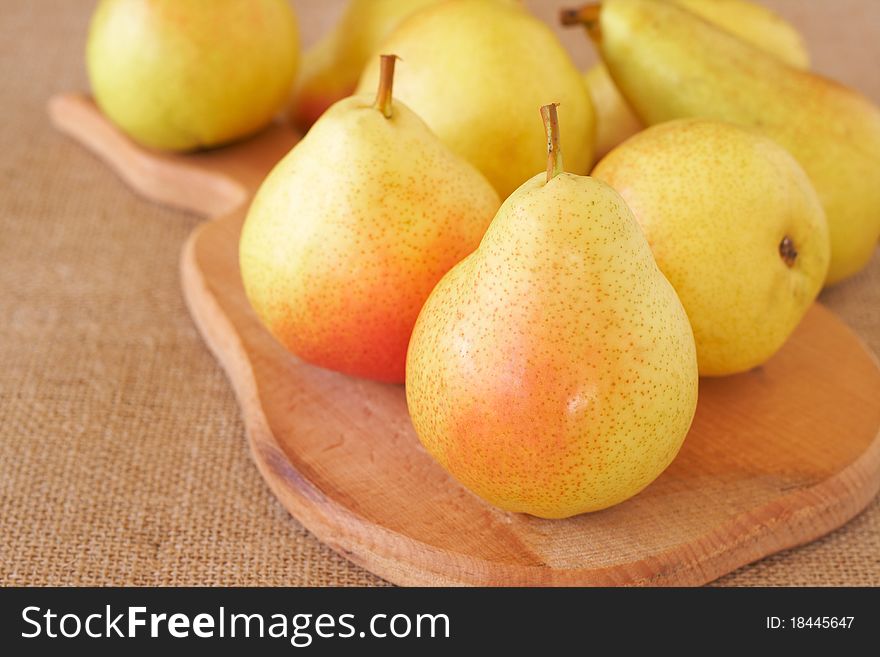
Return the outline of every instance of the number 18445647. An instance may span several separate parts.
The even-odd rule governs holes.
[[[795,616],[784,618],[776,616],[768,616],[766,619],[766,629],[848,629],[852,628],[854,621],[854,616],[817,616],[813,617]]]

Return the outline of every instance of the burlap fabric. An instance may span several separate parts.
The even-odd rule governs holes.
[[[179,248],[199,219],[147,203],[132,195],[108,169],[74,143],[50,130],[44,104],[52,92],[87,87],[81,57],[92,1],[60,0],[4,0],[0,14],[0,177],[0,583],[82,585],[379,585],[383,582],[324,547],[285,512],[268,491],[249,458],[236,403],[223,374],[199,338],[181,299],[177,266]],[[824,539],[739,570],[718,582],[727,585],[880,585],[880,502],[875,501],[864,514]],[[872,0],[789,1],[774,3],[806,32],[818,68],[857,86],[880,102],[880,4]],[[846,320],[877,353],[880,347],[880,256],[864,273],[822,296]],[[307,43],[335,17],[339,2],[304,0],[296,3]],[[590,51],[581,33],[564,35],[580,64],[587,64]],[[541,14],[551,18],[558,1],[530,3]]]

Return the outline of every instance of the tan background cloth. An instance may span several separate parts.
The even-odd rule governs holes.
[[[84,585],[375,585],[383,582],[324,547],[281,508],[271,495],[248,457],[242,424],[231,389],[191,323],[179,291],[177,261],[182,242],[200,219],[147,203],[132,194],[100,161],[50,128],[44,110],[49,95],[57,91],[87,88],[82,57],[91,0],[3,0],[0,16],[0,177],[0,583]],[[776,0],[771,3],[806,33],[816,69],[857,87],[880,103],[880,3],[876,0]],[[866,512],[841,529],[808,546],[768,558],[719,580],[726,585],[880,585],[880,503],[876,499]],[[866,272],[823,294],[822,300],[841,315],[876,352],[880,352],[880,261],[876,255]],[[337,16],[341,1],[298,0],[304,42],[311,43]],[[592,49],[579,29],[563,33],[579,65],[593,61]],[[535,10],[550,21],[562,0],[530,1]]]

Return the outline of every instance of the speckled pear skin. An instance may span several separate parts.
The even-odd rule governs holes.
[[[424,7],[440,0],[349,0],[336,26],[304,54],[301,73],[298,78],[290,113],[292,121],[303,130],[307,130],[327,108],[337,101],[352,94],[367,60],[381,41],[406,17]]]
[[[380,47],[379,52],[400,55],[395,82],[395,94],[426,121],[443,142],[482,171],[504,199],[544,166],[544,156],[532,146],[545,135],[537,108],[552,101],[560,104],[566,115],[566,129],[561,139],[568,170],[585,175],[593,162],[595,122],[591,100],[580,73],[550,27],[530,14],[521,3],[513,0],[448,0],[424,9],[407,19]],[[360,92],[375,90],[379,74],[377,57],[369,61],[357,87]]]
[[[603,182],[563,172],[547,182],[544,172],[523,184],[502,206],[477,250],[442,278],[422,310],[414,331],[407,360],[407,401],[416,432],[428,452],[468,489],[500,508],[548,518],[560,518],[608,507],[635,495],[657,477],[675,457],[690,426],[696,407],[698,380],[694,342],[688,320],[676,294],[657,267],[641,231],[621,197]]]
[[[759,129],[792,153],[811,179],[825,210],[830,232],[832,254],[826,284],[833,284],[859,271],[869,260],[880,236],[880,110],[861,94],[816,75],[792,68],[670,3],[647,0],[603,0],[600,15],[599,50],[615,82],[642,120],[651,125],[678,118],[701,117],[731,122]]]
[[[592,174],[611,185],[622,195],[642,227],[659,266],[677,292],[689,316],[694,333],[701,375],[717,376],[742,372],[764,363],[784,344],[820,291],[830,262],[830,244],[824,212],[809,179],[793,157],[778,144],[754,131],[710,120],[686,119],[659,124],[635,136],[604,157]],[[798,253],[792,265],[787,265],[780,253],[780,244],[787,235]]]
[[[803,38],[795,28],[769,9],[748,0],[666,0],[671,1],[756,47],[797,68],[808,69],[810,60]],[[604,64],[600,62],[587,71],[584,76],[596,111],[597,134],[596,141],[596,158],[602,157],[613,148],[644,127],[615,86]]]
[[[348,97],[332,106],[293,150],[275,167],[256,195],[244,224],[240,244],[240,265],[246,294],[261,321],[286,348],[307,362],[355,376],[396,383],[404,382],[406,349],[418,312],[440,277],[476,247],[501,202],[492,187],[476,169],[446,148],[417,116],[402,103],[394,101],[391,119],[373,106],[373,96]]]
[[[148,147],[173,151],[187,151],[220,145],[249,136],[267,126],[288,99],[299,63],[299,38],[296,18],[287,0],[101,0],[92,18],[86,52],[86,60],[92,91],[102,112],[135,141]]]

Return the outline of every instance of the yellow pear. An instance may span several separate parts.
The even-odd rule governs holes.
[[[802,37],[795,28],[769,9],[748,0],[666,0],[673,2],[756,47],[775,56],[794,67],[806,70],[809,66],[809,56]],[[599,63],[588,70],[584,75],[596,113],[596,158],[601,157],[617,145],[643,128],[642,124],[614,84],[604,64]]]
[[[401,384],[404,379],[406,350],[416,317],[436,282],[452,267],[476,247],[501,201],[488,181],[471,165],[446,148],[413,111],[391,98],[394,56],[383,56],[383,71],[377,96],[352,96],[333,105],[269,175],[260,188],[248,212],[240,240],[240,267],[246,294],[261,321],[282,344],[305,361],[352,375]]]
[[[594,107],[596,119],[596,134],[595,157],[600,158],[617,145],[643,129],[643,124],[632,110],[615,85],[606,67],[599,62],[584,73],[584,79]]]
[[[444,276],[425,304],[414,329],[407,360],[407,400],[414,427],[426,450],[467,488],[497,507],[547,518],[560,518],[608,507],[632,497],[656,478],[675,457],[689,428],[696,408],[698,379],[694,340],[685,312],[671,285],[658,269],[645,238],[622,198],[604,182],[562,171],[554,106],[545,107],[550,155],[547,172],[529,179],[504,202],[477,250]]]
[[[679,295],[694,331],[700,375],[724,375],[745,371],[766,361],[783,345],[817,295],[826,276],[830,255],[829,237],[823,209],[809,180],[795,159],[779,145],[757,132],[730,124],[700,119],[683,119],[654,126],[629,139],[606,156],[595,168],[593,176],[608,183],[622,195],[644,231],[658,265]]]
[[[401,58],[395,94],[418,114],[450,149],[476,165],[504,198],[542,167],[542,156],[529,146],[544,133],[535,109],[549,102],[559,102],[565,109],[569,124],[564,139],[570,170],[584,175],[593,161],[594,118],[590,99],[579,72],[551,28],[531,15],[519,2],[496,0],[448,0],[424,9],[403,23],[380,47],[383,52],[396,52]],[[360,93],[375,88],[378,72],[375,62],[369,63],[358,86]]]
[[[773,11],[751,0],[667,0],[737,37],[743,41],[765,52],[794,67],[806,70],[810,65],[810,59],[803,36],[789,23]]]
[[[613,79],[642,120],[651,125],[678,118],[705,117],[757,128],[791,152],[809,176],[825,209],[831,240],[831,259],[826,284],[835,283],[855,273],[868,262],[880,235],[880,187],[877,183],[880,166],[880,110],[859,93],[817,75],[793,68],[671,3],[652,0],[605,0],[601,6],[588,5],[580,15],[597,45]]]
[[[304,54],[300,75],[291,108],[291,119],[299,127],[304,130],[311,126],[324,111],[335,102],[352,94],[365,65],[383,39],[407,17],[416,11],[440,0],[349,0],[338,23],[328,34]]]
[[[134,140],[146,146],[165,150],[184,151],[216,146],[248,136],[266,126],[287,101],[300,56],[296,19],[286,0],[110,0],[101,0],[92,18],[86,53],[88,73],[96,102],[107,117]]]

